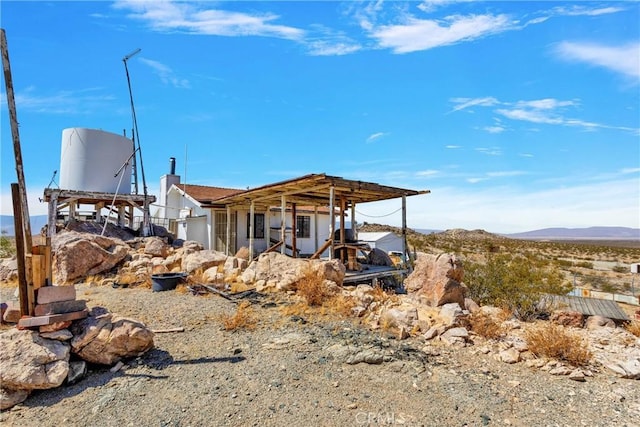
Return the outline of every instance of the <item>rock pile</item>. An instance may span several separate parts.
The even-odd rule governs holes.
[[[141,355],[153,347],[153,332],[143,324],[132,319],[123,318],[108,312],[105,308],[94,307],[87,318],[72,323],[69,328],[60,329],[52,332],[40,332],[29,330],[10,329],[0,335],[0,409],[4,410],[25,400],[32,390],[54,388],[63,384],[66,380],[69,384],[77,380],[79,375],[86,371],[86,362],[109,365],[119,362],[123,358]]]

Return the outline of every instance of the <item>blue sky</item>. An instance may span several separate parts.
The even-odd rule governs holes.
[[[481,228],[495,232],[516,232],[548,227],[582,227],[598,225],[640,227],[640,2],[482,2],[441,0],[418,2],[291,2],[235,2],[103,1],[71,2],[1,1],[1,23],[7,34],[31,215],[46,213],[46,205],[37,201],[60,163],[61,131],[70,127],[97,128],[116,133],[132,127],[123,57],[138,48],[143,50],[128,61],[135,103],[146,179],[151,194],[157,194],[160,176],[168,172],[168,157],[177,158],[177,172],[191,184],[240,188],[253,187],[316,172],[414,189],[431,189],[431,194],[408,199],[408,225],[416,229]],[[1,135],[1,214],[11,214],[10,187],[16,176],[3,80]],[[358,220],[400,225],[399,200],[358,206]]]

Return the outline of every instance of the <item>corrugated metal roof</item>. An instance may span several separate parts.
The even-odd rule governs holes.
[[[587,316],[597,315],[620,321],[626,321],[630,320],[626,313],[623,311],[615,301],[592,298],[586,298],[574,296],[567,296],[549,295],[542,301],[542,305],[547,308],[568,308],[571,310],[579,312]]]

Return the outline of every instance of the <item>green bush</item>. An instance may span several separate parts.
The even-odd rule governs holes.
[[[571,285],[563,279],[562,273],[550,263],[533,256],[529,256],[501,254],[497,255],[491,254],[485,264],[475,263],[469,263],[465,265],[465,282],[469,289],[469,296],[478,303],[492,305],[509,310],[522,319],[528,319],[538,314],[537,304],[543,294],[565,294],[571,289]]]
[[[6,236],[7,232],[3,230],[0,239],[0,258],[7,258],[12,256],[16,253],[16,249],[13,240],[7,237]]]

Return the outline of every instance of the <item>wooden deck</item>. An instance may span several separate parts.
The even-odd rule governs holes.
[[[351,285],[349,284],[365,283],[377,279],[390,276],[401,275],[404,279],[407,275],[409,270],[403,269],[397,269],[394,267],[384,266],[362,265],[366,268],[361,271],[355,271],[347,270],[342,284]]]
[[[586,316],[590,316],[597,315],[609,318],[615,321],[628,321],[630,320],[626,313],[621,309],[615,301],[592,298],[586,298],[574,296],[566,296],[548,295],[541,303],[547,308],[558,308],[565,307],[581,313]]]

